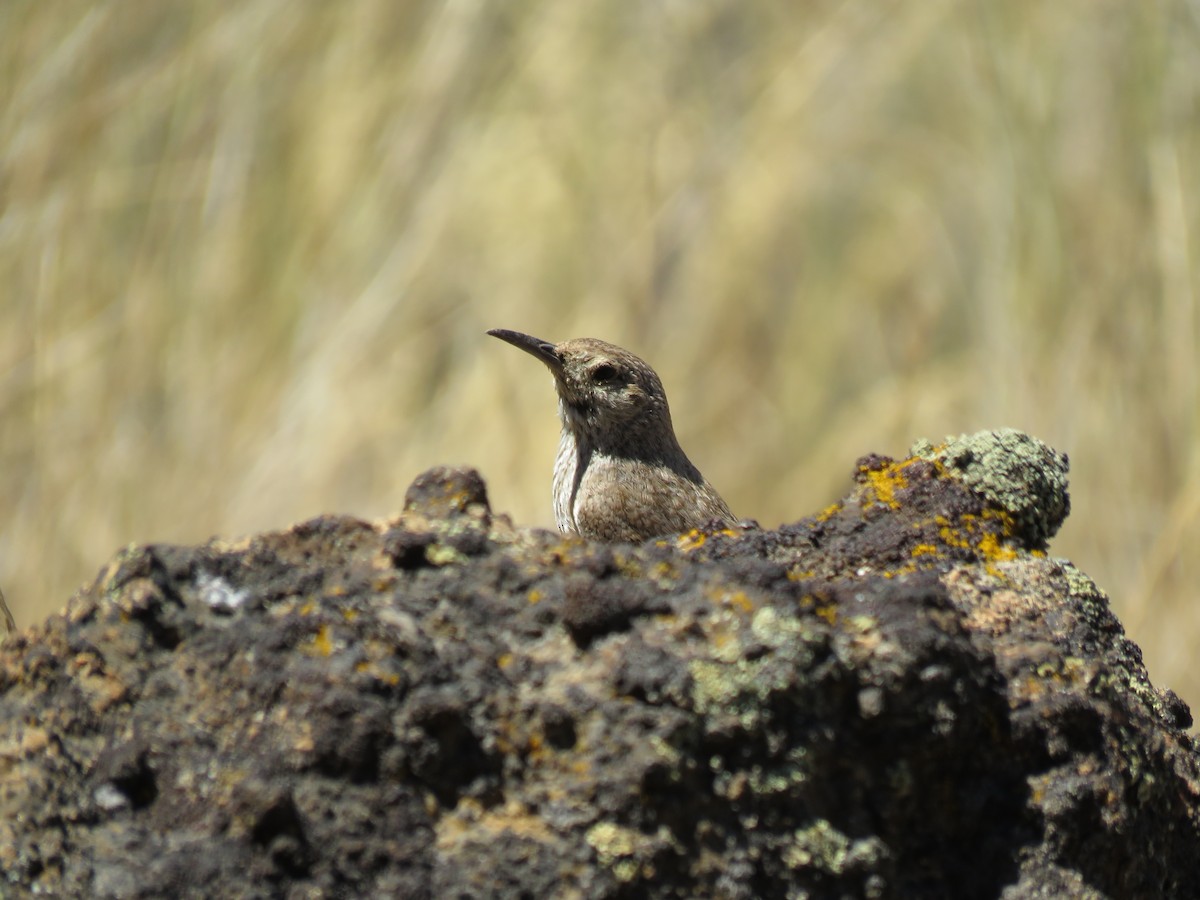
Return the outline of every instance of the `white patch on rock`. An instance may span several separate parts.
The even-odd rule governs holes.
[[[221,577],[204,572],[200,572],[196,579],[200,600],[212,608],[229,611],[239,609],[250,596],[249,591],[236,589]]]

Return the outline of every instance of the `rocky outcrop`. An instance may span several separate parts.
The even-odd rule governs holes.
[[[1200,770],[1186,705],[1154,686],[1103,595],[1085,575],[1045,550],[1068,509],[1065,458],[1019,432],[996,432],[916,448],[910,459],[864,458],[843,503],[779,530],[723,525],[641,545],[606,545],[512,525],[489,511],[482,480],[471,470],[432,470],[411,486],[403,515],[380,524],[329,516],[239,542],[129,548],[59,615],[0,647],[0,894],[125,898],[156,897],[1189,897],[1200,882]]]

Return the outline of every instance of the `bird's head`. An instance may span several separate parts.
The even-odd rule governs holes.
[[[619,347],[601,340],[589,338],[574,339],[555,344],[513,331],[494,329],[488,333],[529,353],[545,363],[554,376],[565,420],[572,430],[585,432],[598,442],[652,437],[665,433],[667,439],[674,441],[667,401],[660,379],[651,367],[637,356]]]

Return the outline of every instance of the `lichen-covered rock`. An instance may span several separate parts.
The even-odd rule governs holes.
[[[933,446],[926,441],[918,442],[909,453],[914,456],[922,456],[941,464],[950,476],[958,479],[1011,517],[1026,541],[1035,546],[1043,544],[1056,533],[1070,511],[1068,487],[1068,457],[1026,434],[1011,428],[947,438],[941,445]]]
[[[0,892],[3,896],[184,897],[1189,897],[1200,880],[1200,769],[1186,705],[1153,685],[1098,588],[1069,564],[1045,556],[1045,542],[1066,512],[1065,460],[1023,434],[975,436],[969,456],[939,449],[902,461],[862,459],[851,496],[819,515],[771,532],[748,526],[626,546],[516,528],[488,510],[484,483],[474,471],[438,469],[417,480],[398,519],[377,523],[329,517],[235,543],[127,549],[58,616],[0,646]],[[962,473],[980,459],[1004,488]],[[1004,462],[1004,447],[1022,447],[1020,464]]]

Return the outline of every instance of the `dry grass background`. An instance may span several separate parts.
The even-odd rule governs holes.
[[[512,327],[552,339],[598,335],[637,350],[663,374],[684,446],[739,513],[772,525],[811,513],[845,492],[855,457],[870,451],[901,454],[914,439],[1000,426],[1022,427],[1071,454],[1074,513],[1052,548],[1096,577],[1146,654],[1155,680],[1200,703],[1200,673],[1191,665],[1200,636],[1200,474],[1197,273],[1200,227],[1200,2],[787,2],[775,0],[288,2],[102,4],[6,0],[0,15],[0,579],[21,624],[52,613],[123,544],[241,535],[330,511],[376,517],[398,509],[409,479],[433,463],[472,463],[486,474],[494,506],[524,523],[551,525],[548,485],[557,432],[550,379],[536,362],[483,335],[486,327]]]

